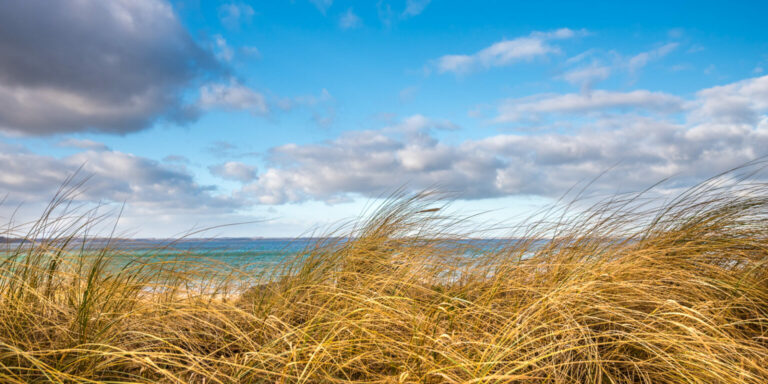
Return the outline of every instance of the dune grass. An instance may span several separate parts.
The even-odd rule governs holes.
[[[25,237],[25,244],[7,242],[0,270],[0,382],[5,383],[330,383],[353,382],[382,383],[767,383],[768,375],[768,185],[735,179],[732,173],[708,181],[664,202],[647,194],[617,195],[575,215],[553,210],[517,233],[523,240],[494,243],[474,250],[463,218],[443,217],[437,201],[425,195],[391,200],[346,233],[347,237],[330,237],[265,274],[229,270],[200,259],[135,262],[119,270],[109,267],[110,258],[124,251],[108,244],[90,250],[83,240],[100,217],[87,213],[56,215],[71,197],[65,188],[35,225],[19,236],[10,226],[5,236]]]

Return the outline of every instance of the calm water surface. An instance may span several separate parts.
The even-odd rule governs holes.
[[[145,239],[129,240],[113,240],[109,242],[102,240],[92,240],[87,243],[87,249],[99,249],[107,246],[120,251],[116,252],[110,252],[109,256],[112,265],[118,268],[134,261],[152,262],[168,260],[190,260],[204,258],[223,267],[229,267],[247,270],[267,270],[276,266],[285,260],[298,254],[319,242],[329,241],[325,239],[310,238],[288,239],[259,239],[226,238],[222,239],[190,239],[178,241]],[[461,241],[479,251],[496,249],[509,244],[515,240],[486,239],[474,239]],[[10,249],[18,248],[19,244],[9,243],[3,247],[6,252]]]

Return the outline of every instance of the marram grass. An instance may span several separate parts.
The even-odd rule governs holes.
[[[131,263],[123,268],[110,268],[110,259],[125,253],[107,244],[97,249],[81,246],[98,217],[89,214],[53,216],[69,197],[67,190],[58,195],[41,219],[25,232],[26,244],[7,242],[0,270],[0,383],[9,383],[499,383],[768,383],[768,186],[743,180],[734,182],[731,174],[709,181],[665,201],[643,195],[617,196],[578,214],[551,213],[525,227],[520,240],[475,249],[457,233],[467,222],[442,216],[429,197],[402,198],[383,205],[363,223],[349,230],[347,238],[331,237],[267,273],[227,270],[201,258]],[[5,237],[20,236],[9,226]]]

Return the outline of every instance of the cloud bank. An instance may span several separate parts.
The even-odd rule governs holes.
[[[34,203],[49,200],[67,175],[76,174],[90,178],[78,196],[80,202],[126,202],[142,212],[157,213],[212,212],[232,212],[241,206],[236,200],[216,194],[216,187],[197,184],[192,175],[183,168],[168,166],[156,161],[126,153],[110,150],[105,147],[91,149],[61,158],[36,154],[23,148],[0,143],[0,161],[3,165],[3,171],[0,175],[0,190],[7,194],[5,204]],[[94,147],[96,143],[82,143],[75,142],[67,144]]]
[[[768,143],[768,76],[701,90],[694,100],[686,101],[670,95],[646,91],[618,92],[596,91],[591,95],[566,95],[538,97],[535,101],[502,103],[498,120],[511,121],[530,113],[550,116],[565,113],[587,119],[568,132],[499,135],[452,144],[441,142],[435,132],[436,122],[421,116],[415,116],[398,125],[377,130],[349,133],[322,143],[304,145],[290,144],[273,148],[270,154],[270,166],[252,183],[245,186],[239,193],[254,198],[265,205],[309,200],[340,201],[356,196],[375,197],[392,188],[395,181],[404,183],[412,190],[436,187],[455,192],[460,198],[473,199],[517,195],[558,196],[578,183],[589,181],[610,169],[609,173],[596,181],[592,189],[613,192],[638,190],[647,187],[648,183],[673,176],[682,185],[710,176],[714,172],[743,164],[766,154]],[[681,118],[670,118],[665,114],[680,111]],[[645,110],[646,115],[635,113],[637,109]]]
[[[31,0],[12,0],[4,2],[0,20],[0,130],[12,134],[37,135],[86,131],[123,134],[144,129],[159,119],[181,122],[195,117],[195,110],[184,103],[182,93],[190,84],[219,67],[214,57],[195,43],[181,24],[170,5],[162,0],[65,0],[59,1]]]

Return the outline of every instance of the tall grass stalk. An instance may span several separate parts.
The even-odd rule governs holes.
[[[65,185],[39,220],[21,233],[11,224],[1,236],[24,240],[4,243],[0,274],[0,383],[349,383],[768,383],[768,185],[737,178],[734,172],[709,180],[664,202],[647,194],[618,195],[577,213],[553,211],[524,227],[518,239],[481,246],[467,240],[466,219],[444,216],[437,200],[425,194],[391,200],[346,233],[334,233],[269,272],[238,271],[202,258],[139,258],[118,268],[109,265],[115,258],[132,256],[114,243],[101,243],[96,249],[87,240],[94,225],[105,219],[94,211],[79,211],[67,205],[79,185]]]

